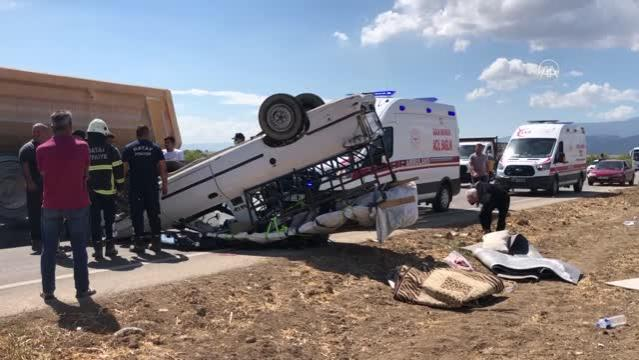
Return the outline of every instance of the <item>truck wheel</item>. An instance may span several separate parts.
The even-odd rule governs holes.
[[[573,189],[575,193],[581,193],[583,188],[584,181],[582,176],[581,175],[578,181],[578,182],[573,185]]]
[[[25,182],[18,159],[14,156],[8,155],[0,155],[0,219],[11,222],[15,222],[24,221],[27,215],[26,204],[26,199]]]
[[[588,181],[588,185],[591,186],[595,185],[594,184],[594,181],[590,179]]]
[[[449,208],[452,197],[449,185],[446,183],[441,183],[440,187],[432,204],[434,211],[439,212],[446,212]]]
[[[322,98],[315,94],[311,93],[302,93],[295,97],[302,106],[303,110],[307,112],[325,104]]]
[[[629,182],[628,183],[629,186],[634,186],[635,177],[633,176]]]
[[[268,138],[277,141],[290,141],[300,136],[306,127],[307,119],[306,114],[298,100],[290,95],[286,94],[275,94],[267,98],[262,104],[259,111],[259,122],[262,130]]]
[[[559,192],[559,182],[557,177],[554,177],[551,185],[548,191],[551,196],[556,196]]]

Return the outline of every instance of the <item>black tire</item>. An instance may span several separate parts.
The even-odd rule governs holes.
[[[550,187],[548,190],[549,194],[552,196],[556,196],[559,192],[559,182],[557,177],[554,177]]]
[[[306,127],[307,119],[306,114],[298,100],[290,95],[286,94],[276,94],[267,98],[260,107],[259,114],[259,119],[260,127],[267,137],[275,141],[290,141],[297,138],[302,135]]]
[[[25,187],[25,182],[17,156],[7,155],[0,155],[0,218],[5,222],[13,224],[24,222],[27,216],[26,192]]]
[[[629,182],[628,183],[629,186],[634,186],[635,177],[633,176]]]
[[[307,112],[325,104],[325,103],[321,97],[315,94],[311,93],[302,93],[295,97],[302,106],[303,110]]]
[[[588,180],[588,184],[589,186],[593,186],[594,185],[594,181],[592,180]]]
[[[442,183],[439,188],[435,198],[432,204],[433,210],[436,212],[444,212],[449,209],[452,198],[452,194],[450,189],[450,185],[447,183]]]
[[[578,181],[578,182],[573,185],[573,189],[575,193],[581,193],[583,189],[583,185],[584,181],[582,176],[581,175]]]

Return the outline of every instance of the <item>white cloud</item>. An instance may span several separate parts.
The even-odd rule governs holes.
[[[461,74],[456,74],[454,77],[454,79],[455,81],[459,80],[464,76]]]
[[[17,1],[9,0],[0,0],[0,11],[12,10],[17,8],[18,7],[18,3]]]
[[[541,42],[535,40],[531,40],[530,42],[529,40],[529,48],[530,52],[540,52],[545,50],[546,48],[546,46]]]
[[[469,101],[474,101],[480,98],[493,96],[494,92],[486,89],[486,88],[481,87],[473,90],[470,93],[466,94],[466,99]]]
[[[493,63],[483,70],[478,79],[484,82],[486,87],[493,90],[506,91],[514,90],[535,80],[539,80],[540,68],[538,64],[531,63],[527,63],[522,60],[514,58],[510,60],[505,58],[498,58]]]
[[[584,75],[584,73],[580,71],[576,70],[571,70],[568,74],[569,76],[574,77],[580,77]]]
[[[621,105],[609,111],[595,114],[596,117],[606,120],[611,121],[620,120],[624,120],[628,118],[635,113],[635,108],[625,105]]]
[[[429,40],[467,38],[486,38],[500,40],[510,40],[527,42],[531,51],[541,51],[548,48],[624,48],[639,51],[639,3],[635,0],[437,0],[395,0],[393,8],[377,15],[373,22],[363,27],[361,33],[361,42],[363,46],[379,44],[402,33],[412,32],[420,35]]]
[[[183,144],[218,143],[231,143],[231,139],[236,132],[242,132],[247,138],[260,132],[259,124],[257,118],[247,116],[247,119],[226,118],[218,119],[210,117],[190,115],[178,115],[178,122],[180,129]]]
[[[344,41],[345,42],[349,40],[349,38],[346,34],[342,32],[337,31],[333,33],[333,37],[334,37],[340,41]]]
[[[574,91],[563,94],[554,91],[550,91],[540,94],[535,94],[530,97],[529,105],[532,107],[545,108],[586,108],[591,107],[599,103],[635,102],[639,102],[639,90],[631,89],[620,90],[612,87],[609,83],[599,84],[587,82],[582,84]]]
[[[212,91],[200,89],[190,89],[188,90],[172,90],[172,94],[177,95],[207,96],[218,97],[222,98],[221,104],[238,105],[242,105],[259,106],[267,97],[255,94],[234,91]]]
[[[455,53],[461,52],[465,52],[469,45],[470,45],[470,41],[469,40],[461,39],[456,39],[454,43],[453,49]]]

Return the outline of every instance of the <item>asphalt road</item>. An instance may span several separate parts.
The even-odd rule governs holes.
[[[100,263],[93,262],[89,263],[91,286],[98,291],[97,301],[101,296],[155,285],[252,265],[273,257],[301,258],[311,253],[304,250],[288,250],[274,249],[243,251],[232,250],[209,252],[184,252],[169,250],[159,256],[138,256],[123,248],[119,248],[120,256],[114,260]],[[0,317],[40,308],[45,306],[39,297],[40,287],[40,279],[39,256],[31,255],[30,247],[20,246],[0,250]],[[475,221],[478,209],[467,204],[463,188],[461,193],[455,197],[450,210],[445,213],[434,213],[428,208],[421,209],[420,219],[412,228],[444,227],[465,224]],[[511,209],[518,210],[547,205],[582,197],[591,196],[618,189],[620,187],[590,187],[586,185],[582,194],[577,194],[565,188],[557,197],[551,198],[542,193],[532,195],[528,192],[515,193],[511,199]],[[74,297],[72,260],[68,258],[58,260],[56,294],[60,300],[71,303],[75,301]],[[374,231],[357,231],[332,235],[332,240],[339,242],[360,242],[374,239],[375,235]],[[0,239],[4,244],[23,240],[27,236],[24,231],[10,231],[0,228]],[[90,255],[93,249],[88,249]]]

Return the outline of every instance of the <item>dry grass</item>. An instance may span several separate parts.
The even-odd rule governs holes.
[[[621,224],[623,220],[638,215],[639,191],[634,190],[622,196],[595,198],[513,213],[509,220],[509,228],[524,233],[547,257],[557,257],[575,264],[584,271],[584,279],[576,286],[557,281],[534,283],[508,283],[506,293],[481,307],[452,312],[394,302],[385,281],[388,271],[397,265],[419,263],[429,256],[440,259],[451,251],[480,239],[479,226],[456,229],[436,229],[409,231],[382,244],[334,244],[329,247],[302,251],[288,259],[277,259],[263,265],[162,286],[115,297],[103,304],[59,305],[51,309],[4,320],[0,332],[0,357],[10,359],[382,359],[422,358],[429,355],[439,359],[562,359],[637,358],[639,332],[632,324],[639,322],[638,293],[604,285],[606,281],[639,275],[639,249],[636,235]],[[599,316],[625,313],[631,326],[607,332],[594,330],[593,323]],[[124,325],[144,328],[146,334],[115,339],[112,333]],[[473,259],[473,265],[482,271],[486,270]]]

